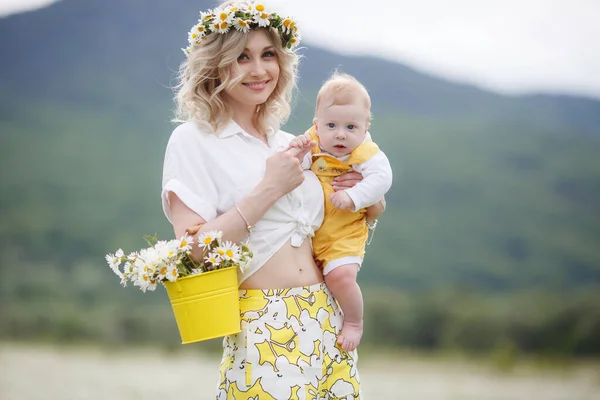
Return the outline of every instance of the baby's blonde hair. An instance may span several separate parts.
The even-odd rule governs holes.
[[[232,110],[225,97],[225,90],[241,82],[244,76],[232,77],[231,65],[237,66],[237,60],[245,47],[248,34],[233,29],[225,34],[211,34],[204,39],[201,46],[195,46],[179,68],[178,83],[175,88],[176,92],[174,99],[176,106],[174,122],[184,122],[193,121],[214,132],[219,132],[228,124],[232,117]],[[283,48],[279,35],[275,29],[259,28],[265,31],[277,53],[280,72],[276,87],[266,102],[259,106],[255,121],[257,129],[265,133],[270,129],[277,131],[290,115],[292,92],[296,84],[299,57],[294,51]],[[218,7],[222,9],[241,0],[224,2]],[[250,0],[244,3],[251,4]]]
[[[334,105],[347,105],[353,103],[357,100],[362,101],[368,114],[367,123],[371,121],[371,100],[367,90],[356,78],[348,74],[344,73],[335,72],[322,86],[318,92],[316,102],[315,117],[318,117],[318,112],[320,107],[330,107]]]

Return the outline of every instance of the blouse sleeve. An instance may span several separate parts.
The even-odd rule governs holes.
[[[196,213],[206,221],[212,220],[217,216],[218,192],[213,180],[207,167],[206,150],[202,144],[203,134],[189,124],[184,124],[174,130],[168,142],[164,159],[161,199],[163,210],[167,218],[171,223],[171,213],[169,199],[169,192],[173,192],[189,208]]]

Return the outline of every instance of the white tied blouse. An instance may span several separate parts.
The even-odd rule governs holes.
[[[183,123],[173,131],[168,143],[164,161],[161,198],[165,216],[171,221],[168,192],[174,192],[182,202],[206,221],[212,220],[231,209],[264,178],[267,158],[279,151],[286,149],[293,135],[280,131],[268,135],[268,145],[242,130],[238,124],[232,121],[220,134],[211,133],[192,122]],[[302,185],[279,199],[254,226],[248,240],[248,245],[254,254],[254,258],[244,273],[239,275],[241,283],[261,267],[289,240],[292,246],[299,247],[305,238],[312,237],[323,221],[323,193],[319,181],[311,171],[304,171],[305,179]]]

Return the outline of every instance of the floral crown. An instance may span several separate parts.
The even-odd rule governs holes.
[[[247,32],[251,29],[259,27],[265,28],[269,27],[277,30],[281,39],[283,48],[291,49],[297,46],[300,40],[296,23],[289,17],[283,18],[274,12],[269,13],[261,2],[251,4],[235,4],[222,9],[217,8],[209,11],[200,13],[200,18],[197,24],[193,26],[189,33],[188,38],[189,46],[183,50],[187,57],[195,45],[200,45],[207,36],[215,32],[223,34],[227,33],[232,27],[242,32]]]

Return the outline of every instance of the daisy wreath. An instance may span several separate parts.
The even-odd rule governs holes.
[[[277,30],[281,39],[283,48],[291,49],[297,46],[300,40],[296,23],[289,17],[284,18],[273,12],[269,13],[266,8],[262,3],[254,3],[249,5],[243,4],[237,4],[221,9],[217,8],[209,11],[200,13],[200,18],[197,24],[193,26],[189,33],[188,38],[189,46],[183,50],[187,57],[195,45],[200,45],[207,36],[213,33],[218,33],[225,34],[232,28],[242,32],[247,32],[251,29],[259,27],[266,28],[272,28]]]

